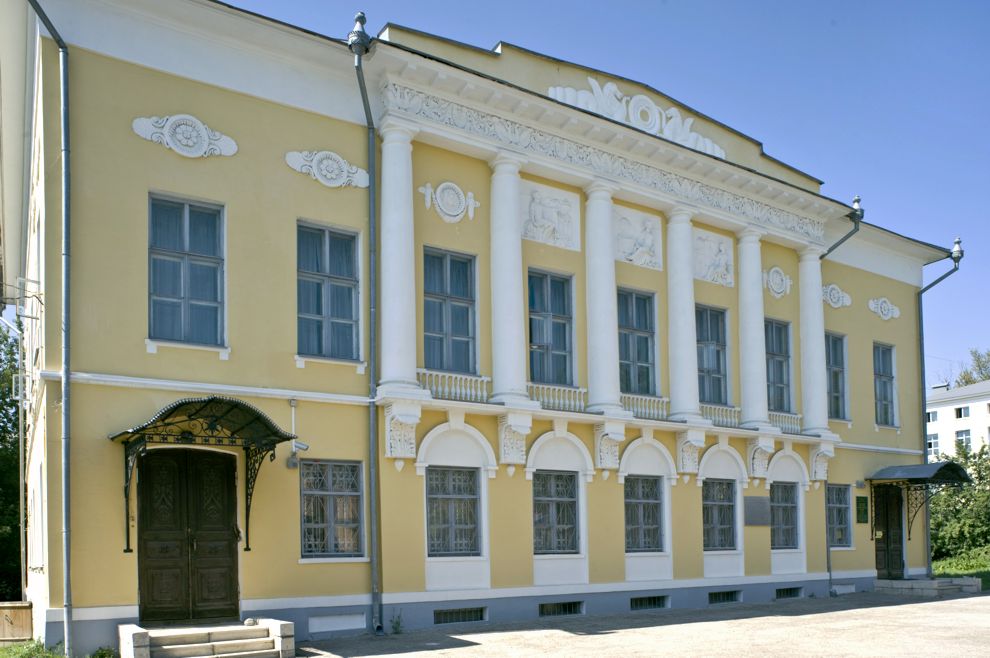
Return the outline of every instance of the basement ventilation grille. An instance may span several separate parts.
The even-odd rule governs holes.
[[[642,610],[663,609],[668,607],[668,596],[646,596],[644,597],[634,597],[630,599],[630,610],[635,611]]]
[[[710,605],[740,602],[741,597],[741,593],[738,589],[731,591],[709,592],[708,597],[709,606]]]
[[[542,603],[539,606],[539,616],[544,617],[574,615],[578,615],[583,614],[583,601],[572,601],[570,602]]]
[[[775,599],[779,599],[802,598],[802,588],[798,587],[792,587],[790,588],[777,588],[775,594]]]
[[[485,607],[478,607],[476,608],[460,608],[454,609],[434,610],[434,625],[445,624],[485,621]]]

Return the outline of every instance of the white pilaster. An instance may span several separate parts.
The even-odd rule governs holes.
[[[768,427],[768,400],[766,362],[764,300],[762,274],[761,243],[762,231],[749,227],[738,233],[739,283],[739,327],[740,337],[741,423],[743,427],[757,429]]]
[[[412,140],[417,131],[414,126],[387,118],[379,130],[382,136],[381,201],[381,386],[380,397],[424,395],[416,380],[416,323],[415,252],[413,207]]]
[[[522,219],[519,214],[520,179],[519,173],[523,160],[511,153],[501,152],[492,160],[491,205],[490,225],[491,229],[492,345],[493,402],[513,406],[536,407],[529,399],[527,388],[527,343],[521,236]]]
[[[695,313],[692,217],[694,210],[682,207],[676,207],[668,213],[667,235],[668,327],[669,347],[670,419],[698,423],[704,422],[700,415],[698,382],[697,339]]]
[[[826,368],[824,312],[821,300],[822,283],[820,255],[824,252],[816,247],[809,247],[800,253],[799,269],[800,289],[800,344],[802,396],[803,432],[822,436],[831,435],[828,425],[827,390],[827,372]]]
[[[586,236],[586,298],[588,333],[588,411],[608,415],[623,414],[620,399],[617,300],[612,224],[612,196],[616,187],[605,182],[596,180],[586,187],[587,198],[585,218]]]

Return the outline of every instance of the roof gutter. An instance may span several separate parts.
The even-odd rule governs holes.
[[[857,195],[854,198],[852,208],[854,209],[845,216],[853,222],[853,228],[826,250],[827,251],[819,257],[822,261],[831,253],[860,230],[861,223],[865,214],[865,210],[860,205],[861,198]]]
[[[59,48],[61,139],[61,351],[61,499],[62,533],[63,610],[64,655],[73,657],[72,632],[71,564],[70,465],[70,235],[71,189],[70,164],[70,138],[69,55],[67,45],[37,0],[27,0]]]

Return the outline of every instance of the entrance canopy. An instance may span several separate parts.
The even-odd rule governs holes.
[[[867,479],[875,483],[905,483],[915,485],[959,485],[972,482],[965,470],[958,463],[947,461],[933,463],[889,466],[881,469]]]
[[[124,447],[125,552],[131,552],[129,526],[130,486],[136,459],[145,453],[149,444],[165,444],[187,446],[239,447],[245,451],[247,473],[245,491],[245,551],[250,551],[250,511],[257,475],[266,456],[272,462],[275,457],[275,449],[278,444],[296,437],[280,428],[262,411],[244,401],[222,396],[181,399],[163,408],[145,423],[107,437],[112,441],[120,441]]]

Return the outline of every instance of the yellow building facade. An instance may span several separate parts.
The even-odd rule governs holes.
[[[831,588],[872,589],[874,579],[926,572],[925,520],[899,498],[883,502],[899,516],[880,529],[867,480],[881,467],[923,462],[917,296],[924,266],[950,252],[868,224],[824,259],[826,251],[851,229],[856,209],[818,194],[821,182],[764,154],[760,143],[641,84],[504,44],[490,52],[390,25],[363,61],[376,139],[374,163],[368,158],[366,117],[348,44],[202,0],[173,3],[51,0],[44,4],[70,50],[71,158],[71,611],[78,650],[114,643],[117,623],[268,616],[295,622],[297,639],[456,622],[495,621],[827,595]],[[58,48],[34,17],[22,12],[7,23],[29,27],[19,42],[26,90],[23,209],[3,214],[4,283],[19,288],[27,356],[28,595],[34,605],[35,633],[55,644],[63,633],[62,476],[60,89]],[[370,244],[370,193],[377,195],[378,244]]]

